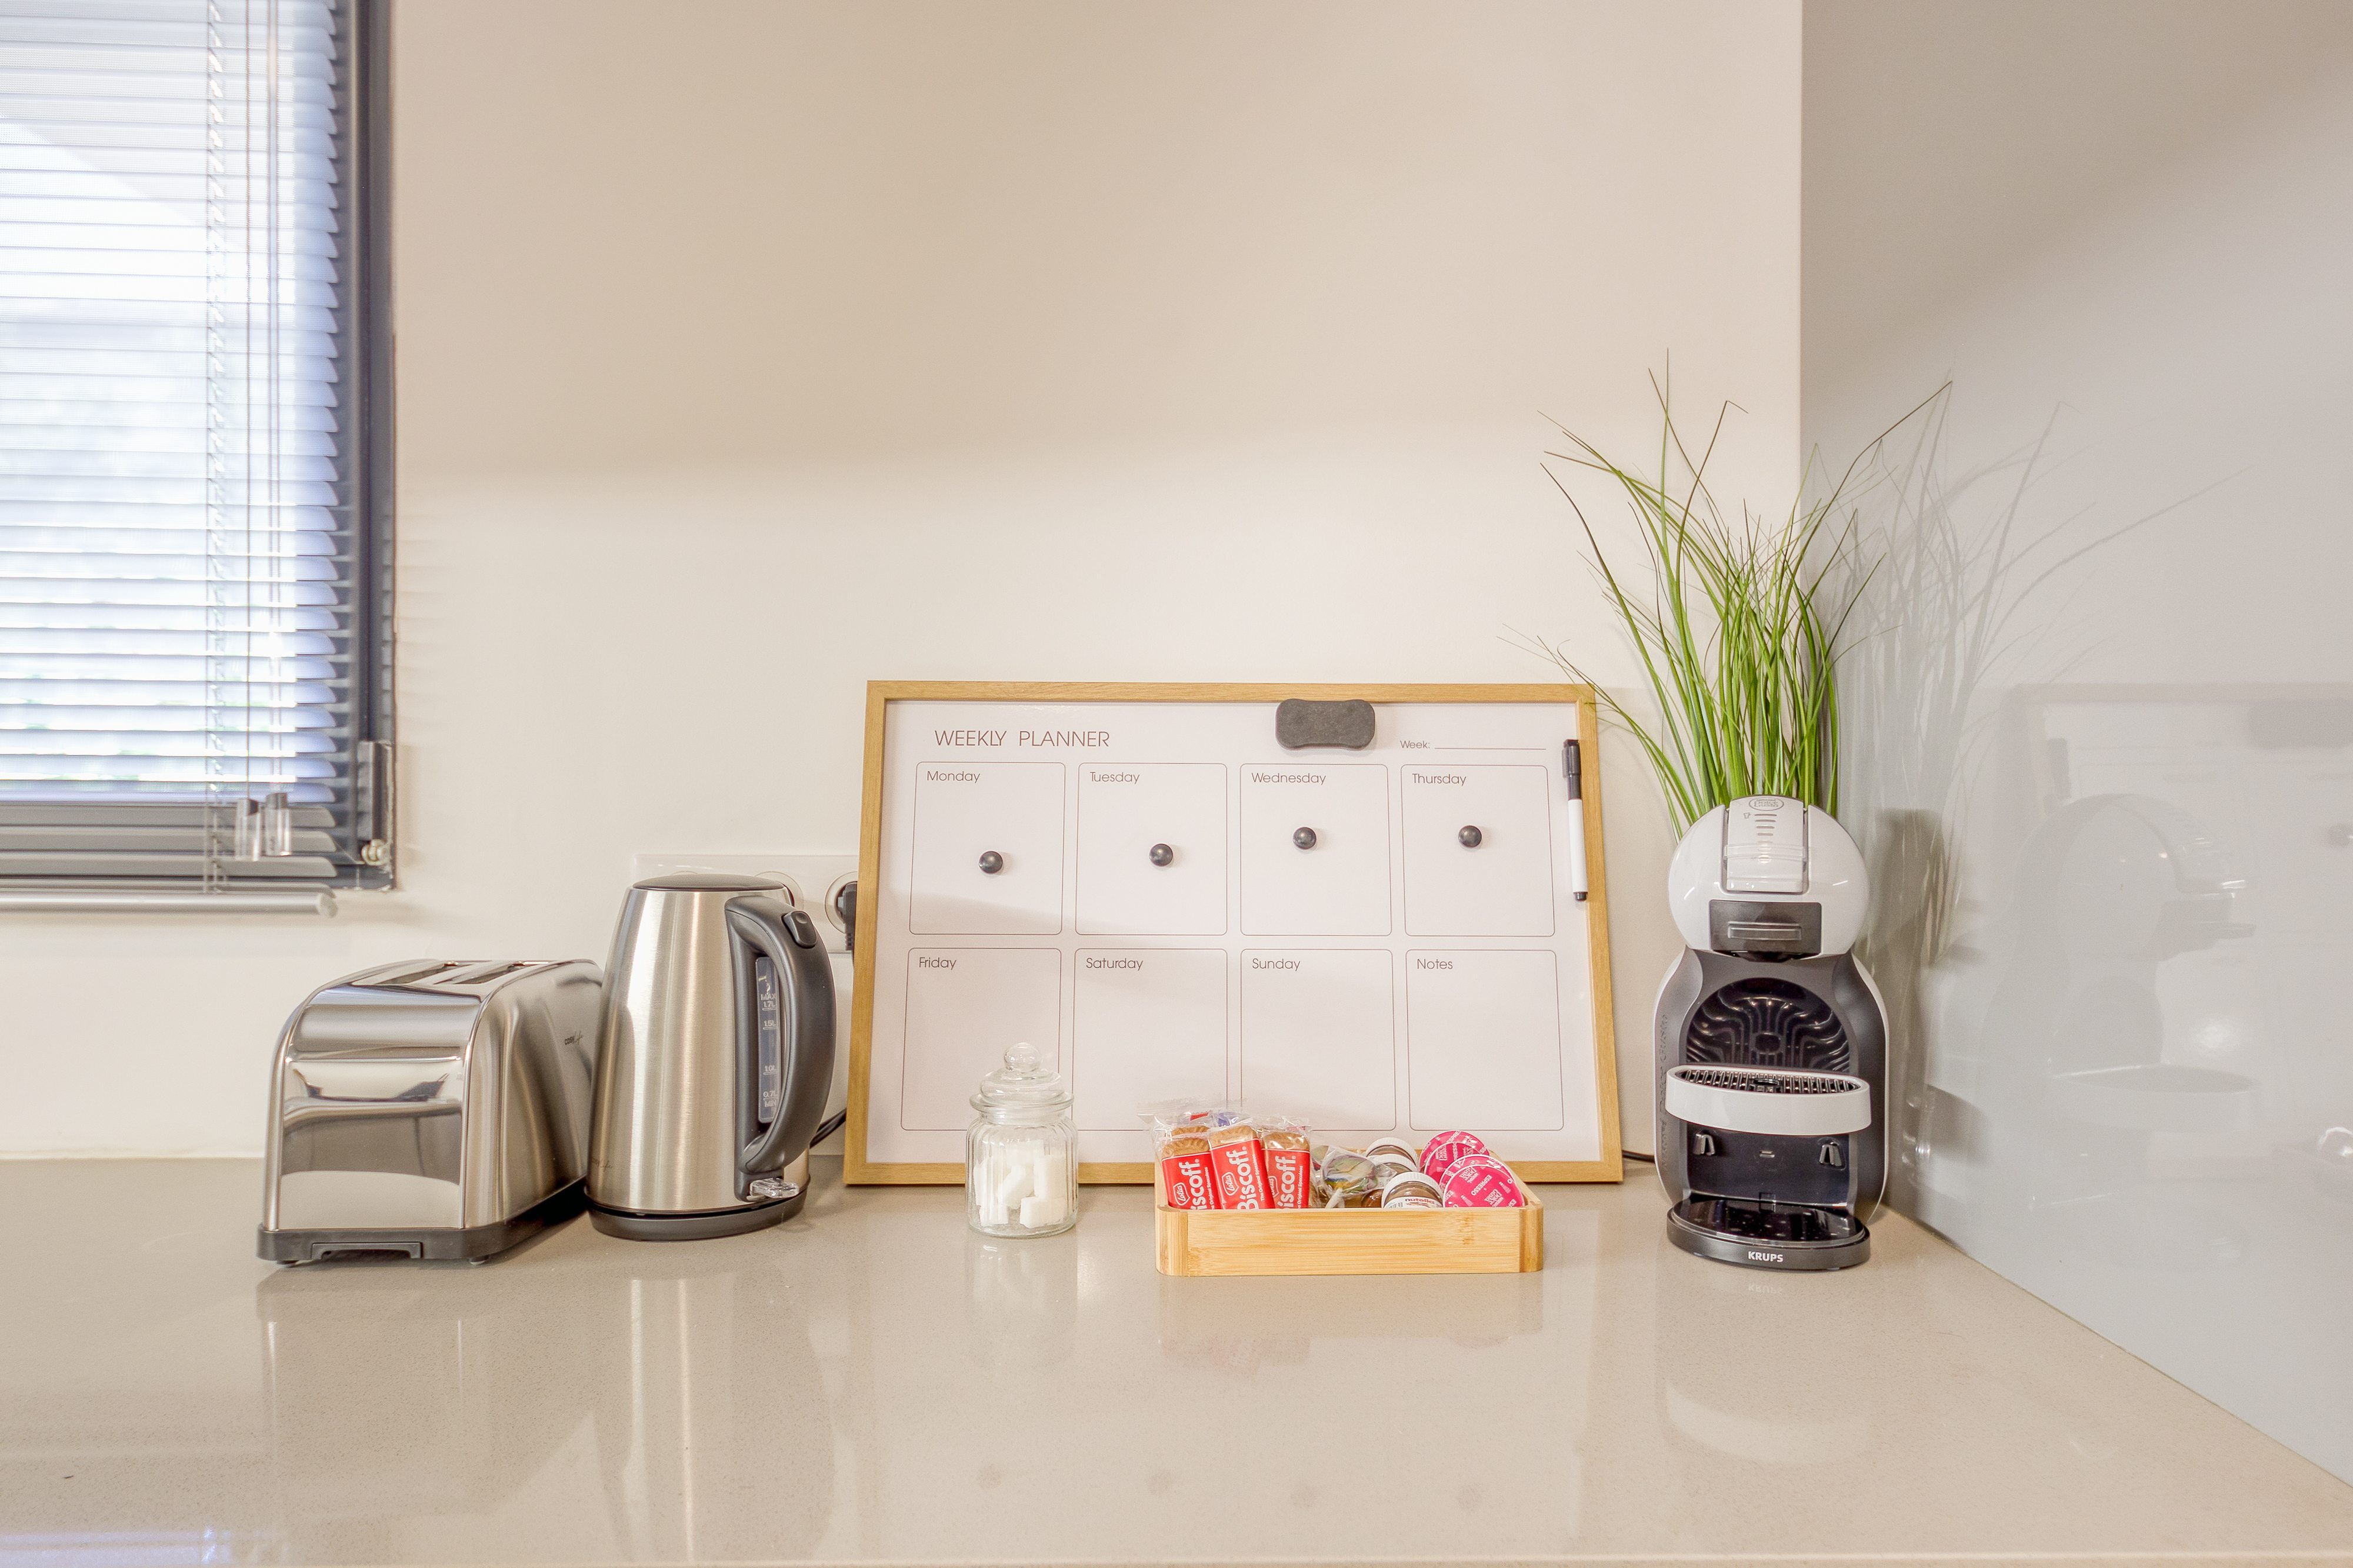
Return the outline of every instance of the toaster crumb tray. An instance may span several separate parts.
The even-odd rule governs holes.
[[[258,1254],[264,1260],[284,1264],[301,1264],[371,1255],[404,1257],[420,1260],[481,1262],[576,1215],[585,1209],[585,1182],[575,1181],[532,1207],[504,1220],[466,1227],[376,1228],[272,1230],[258,1227]]]

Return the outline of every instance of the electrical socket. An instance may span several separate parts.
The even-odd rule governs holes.
[[[839,889],[857,877],[858,860],[856,855],[729,854],[725,855],[648,854],[633,858],[632,880],[685,871],[707,871],[773,877],[784,881],[795,905],[809,912],[831,954],[847,953],[848,937],[834,905]]]

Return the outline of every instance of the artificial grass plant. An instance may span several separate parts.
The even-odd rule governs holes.
[[[1553,421],[1570,448],[1546,455],[1609,477],[1632,510],[1649,575],[1646,583],[1612,564],[1568,486],[1546,466],[1585,530],[1594,573],[1635,644],[1659,718],[1654,724],[1630,710],[1556,645],[1523,639],[1594,690],[1605,713],[1636,737],[1663,790],[1679,835],[1714,806],[1750,795],[1783,795],[1838,813],[1840,719],[1835,676],[1850,618],[1871,574],[1870,563],[1855,560],[1856,522],[1845,498],[1854,464],[1827,496],[1809,505],[1803,499],[1815,469],[1811,459],[1787,516],[1770,520],[1742,506],[1729,516],[1707,485],[1706,468],[1733,404],[1721,406],[1705,446],[1694,458],[1675,423],[1666,378],[1652,376],[1662,424],[1657,479],[1627,469],[1568,427]]]

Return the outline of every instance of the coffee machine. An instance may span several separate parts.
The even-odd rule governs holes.
[[[1688,949],[1666,976],[1655,1005],[1658,1171],[1670,1196],[1669,1237],[1681,1249],[1724,1262],[1773,1269],[1821,1270],[1852,1267],[1869,1257],[1868,1219],[1883,1190],[1887,1122],[1885,1014],[1874,984],[1852,953],[1870,897],[1867,871],[1854,842],[1829,814],[1791,798],[1750,795],[1708,812],[1682,838],[1669,868],[1670,907]]]

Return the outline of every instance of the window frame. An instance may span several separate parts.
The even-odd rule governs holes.
[[[353,377],[360,405],[351,424],[361,448],[353,463],[354,532],[353,615],[369,617],[368,635],[353,637],[353,837],[360,855],[333,884],[365,890],[388,890],[397,885],[395,724],[395,381],[390,232],[391,184],[390,0],[351,0],[353,60],[347,77],[354,100],[349,117],[356,221],[350,344],[359,364]]]
[[[328,876],[242,876],[206,858],[185,873],[112,874],[98,871],[0,872],[0,908],[226,908],[345,890],[390,890],[397,886],[395,740],[395,382],[390,233],[392,164],[391,129],[390,0],[341,0],[344,153],[343,241],[347,265],[337,328],[343,389],[340,435],[351,516],[349,847],[336,849]],[[119,807],[59,801],[47,808],[30,802],[16,809],[102,816],[109,830],[135,836],[143,826],[169,831],[191,817],[209,837],[205,805],[124,803]],[[0,822],[17,813],[0,805]]]

